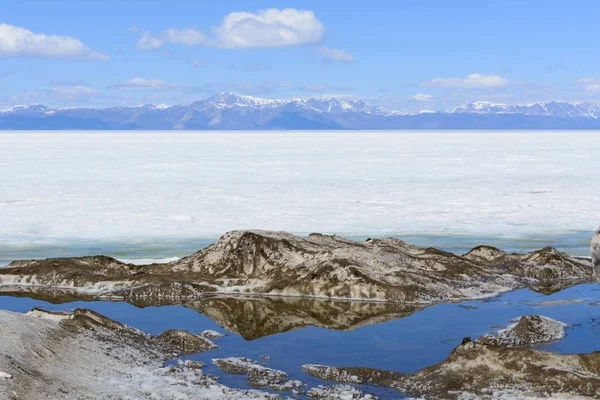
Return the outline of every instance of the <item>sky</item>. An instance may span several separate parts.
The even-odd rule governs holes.
[[[22,0],[18,1],[0,0],[0,107],[37,103],[60,107],[103,107],[123,105],[192,103],[223,91],[268,98],[329,96],[360,100],[399,111],[445,110],[469,101],[523,104],[546,101],[600,101],[599,1],[592,0],[574,2],[545,0],[491,2],[431,0],[326,1],[156,0]]]

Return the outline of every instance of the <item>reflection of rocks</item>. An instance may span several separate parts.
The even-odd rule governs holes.
[[[533,315],[519,317],[518,322],[505,329],[499,331],[494,334],[486,334],[479,339],[479,342],[496,346],[515,347],[528,346],[541,343],[547,343],[563,339],[568,325],[564,323],[544,316]]]
[[[411,374],[403,374],[366,368],[343,368],[310,366],[304,369],[313,376],[339,381],[353,383],[358,379],[360,382],[387,386],[412,395],[432,399],[483,398],[487,398],[494,394],[495,398],[502,398],[506,394],[510,394],[510,398],[536,397],[545,398],[550,394],[559,398],[572,398],[568,396],[585,396],[591,399],[600,397],[600,353],[564,355],[521,348],[504,348],[465,340],[462,344],[455,348],[445,361]]]
[[[406,317],[425,307],[420,305],[408,305],[385,302],[366,302],[305,298],[250,296],[220,296],[208,295],[192,301],[184,299],[142,299],[120,296],[84,297],[85,300],[110,300],[115,301],[124,300],[138,307],[144,307],[180,304],[207,316],[231,332],[238,333],[247,340],[251,340],[308,326],[313,326],[337,330],[349,330]],[[0,286],[0,294],[18,297],[28,297],[56,304],[62,304],[80,300],[79,294],[75,291],[59,290],[42,287],[35,288],[11,286],[3,288],[11,290],[2,291]],[[204,331],[198,335],[210,339],[215,339],[225,335],[214,331]]]
[[[530,286],[529,289],[535,292],[547,295],[549,295],[580,284],[589,283],[589,279],[568,279],[564,280],[560,280],[552,282],[548,281],[541,282],[537,284]]]
[[[154,283],[142,285],[141,286],[119,291],[119,294],[123,296],[125,300],[140,307],[149,306],[154,306],[158,304],[165,305],[175,304],[179,303],[200,297],[206,293],[214,292],[215,287],[201,283],[185,282],[167,282],[165,283]]]
[[[57,289],[50,287],[38,286],[34,287],[30,286],[0,286],[0,296],[8,296],[22,298],[28,298],[45,301],[52,304],[63,304],[81,300],[87,301],[98,300],[97,296],[93,295],[87,295],[83,293],[68,289]]]
[[[200,252],[171,263],[140,266],[122,263],[109,257],[98,256],[13,262],[0,273],[0,285],[41,286],[72,289],[86,293],[101,294],[118,293],[132,302],[157,301],[183,301],[200,297],[205,293],[267,294],[286,296],[321,297],[398,302],[424,303],[485,298],[503,292],[526,287],[546,293],[593,279],[590,260],[571,257],[550,247],[524,255],[509,254],[488,246],[479,246],[462,256],[434,249],[414,246],[397,239],[373,239],[360,243],[333,236],[314,234],[305,237],[279,232],[251,231],[235,231],[226,234],[215,243]]]
[[[391,303],[382,302],[333,301],[322,299],[311,299],[272,297],[222,297],[218,296],[197,300],[183,305],[206,315],[229,331],[240,334],[246,341],[307,326],[314,326],[338,330],[349,330],[364,326],[401,318],[408,316],[422,308],[418,306],[403,306]]]

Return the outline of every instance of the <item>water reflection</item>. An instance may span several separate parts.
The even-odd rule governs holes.
[[[248,341],[309,326],[338,330],[353,330],[361,327],[403,318],[423,309],[426,306],[406,305],[382,302],[339,301],[335,300],[285,297],[241,296],[222,296],[208,295],[200,299],[176,301],[165,299],[158,300],[148,299],[131,299],[127,302],[139,308],[154,307],[169,305],[180,305],[193,310],[209,318],[230,332],[238,334]],[[109,300],[118,301],[123,297],[106,297],[99,299],[92,296],[69,290],[50,290],[39,287],[0,287],[0,296],[8,296],[40,300],[53,304],[62,304],[80,301]]]
[[[308,326],[312,326],[336,330],[351,330],[364,326],[376,324],[406,317],[423,308],[423,306],[405,305],[377,302],[335,301],[323,299],[256,297],[210,297],[182,304],[203,314],[219,324],[229,331],[238,334],[248,341]]]
[[[157,306],[101,301],[80,301],[55,304],[68,299],[68,292],[45,297],[46,301],[42,301],[42,294],[38,292],[12,297],[0,294],[0,309],[24,312],[36,307],[43,307],[53,311],[71,310],[75,308],[89,308],[108,317],[155,335],[169,329],[184,329],[194,333],[209,329],[223,332],[219,324],[233,333],[219,340],[220,349],[192,357],[211,366],[211,358],[239,356],[260,360],[261,355],[271,356],[270,367],[283,370],[300,379],[307,378],[299,368],[303,364],[347,365],[386,369],[409,373],[443,361],[465,336],[475,338],[507,326],[510,321],[523,315],[540,314],[571,325],[564,340],[548,345],[538,345],[538,349],[564,353],[590,352],[596,350],[600,333],[598,321],[600,298],[600,287],[597,283],[576,286],[551,295],[543,295],[527,290],[518,290],[491,300],[432,305],[422,310],[399,307],[389,304],[282,298],[234,298],[208,297],[182,305]],[[235,376],[223,376],[223,383],[234,385]]]
[[[21,298],[27,298],[44,301],[53,304],[60,304],[69,303],[77,301],[92,301],[96,300],[94,295],[82,293],[73,290],[65,289],[48,289],[43,287],[23,286],[0,286],[0,296],[7,296]]]

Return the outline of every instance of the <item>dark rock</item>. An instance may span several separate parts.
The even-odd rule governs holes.
[[[195,335],[187,331],[181,330],[167,330],[156,337],[159,339],[174,346],[179,349],[180,354],[194,354],[216,349],[219,347],[216,344],[210,340],[201,336]]]

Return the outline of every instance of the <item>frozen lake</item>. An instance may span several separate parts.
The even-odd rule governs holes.
[[[554,245],[577,248],[576,253],[584,253],[592,233],[600,222],[599,133],[583,132],[286,132],[0,132],[0,260],[41,251],[67,247],[97,252],[110,249],[124,257],[144,257],[144,249],[153,257],[165,256],[197,249],[228,230],[256,228],[304,233],[315,231],[357,237],[390,235],[400,237],[454,238],[491,243],[500,241],[540,239]]]
[[[387,235],[459,253],[484,242],[511,251],[529,251],[549,244],[577,255],[588,255],[590,236],[600,222],[600,182],[596,177],[599,166],[600,134],[573,132],[534,133],[530,132],[185,132],[36,132],[0,132],[0,266],[16,258],[105,254],[128,260],[183,256],[205,247],[227,230],[255,228],[307,233],[314,231],[339,234],[355,239]],[[528,314],[546,315],[571,325],[564,340],[535,347],[561,353],[597,351],[599,288],[591,285],[578,285],[548,296],[522,289],[489,300],[436,305],[425,309],[406,307],[379,310],[382,305],[296,299],[200,299],[189,304],[172,306],[98,302],[53,303],[25,297],[0,296],[0,308],[23,312],[37,306],[58,310],[86,307],[153,334],[172,329],[228,331],[229,335],[218,342],[221,349],[188,357],[208,363],[206,370],[231,387],[248,388],[244,377],[223,374],[210,363],[213,357],[245,356],[258,361],[261,355],[273,356],[269,364],[313,385],[324,383],[301,371],[302,363],[365,366],[412,372],[443,360],[465,335],[475,338],[508,325],[513,318]],[[398,392],[367,387],[383,399],[402,398]]]

